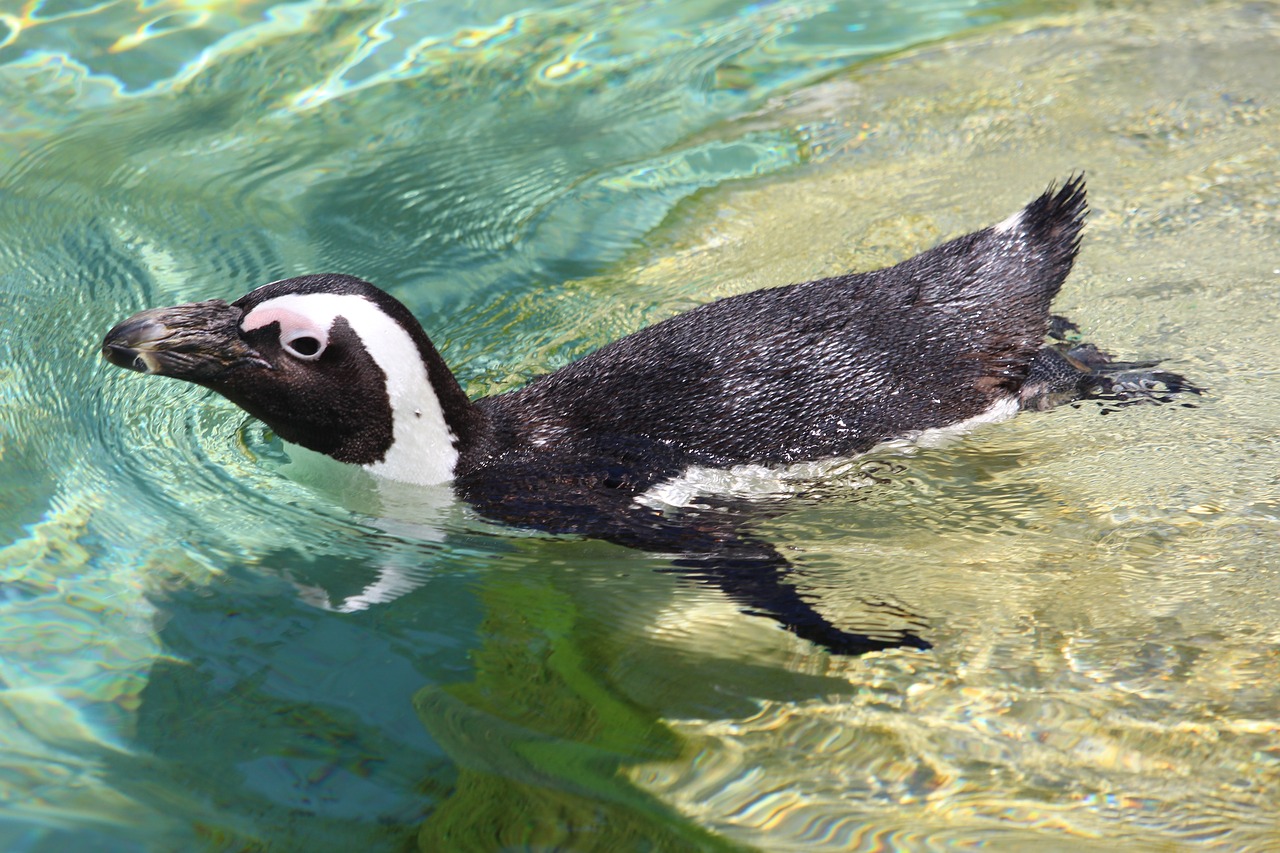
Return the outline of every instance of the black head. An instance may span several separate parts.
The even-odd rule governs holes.
[[[370,466],[387,476],[413,482],[442,482],[451,478],[460,450],[474,428],[475,411],[416,320],[401,303],[367,282],[349,276],[328,274],[307,276],[270,283],[229,304],[218,300],[145,311],[117,325],[107,335],[101,352],[109,362],[125,368],[187,380],[215,390],[266,423],[284,439],[344,461]]]

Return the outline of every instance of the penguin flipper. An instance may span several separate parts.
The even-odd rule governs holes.
[[[787,578],[798,574],[793,566],[769,544],[746,536],[729,537],[717,536],[718,550],[682,556],[674,560],[676,568],[669,570],[697,583],[717,587],[740,607],[744,614],[771,618],[784,629],[835,654],[853,656],[895,648],[931,649],[931,645],[912,630],[924,624],[917,615],[885,602],[869,602],[868,624],[853,626],[851,631],[838,627],[818,611]],[[913,627],[887,627],[879,623],[884,615]]]
[[[745,511],[689,510],[672,515],[636,502],[637,496],[656,483],[677,473],[680,467],[657,446],[636,454],[635,440],[627,438],[622,449],[612,443],[598,455],[578,453],[560,457],[549,475],[545,459],[524,459],[523,454],[505,456],[459,479],[454,485],[461,496],[485,517],[514,526],[600,539],[630,548],[673,557],[670,571],[696,583],[718,588],[746,614],[768,617],[793,634],[843,656],[899,647],[930,648],[911,628],[922,626],[921,618],[895,606],[874,602],[866,630],[844,630],[825,618],[789,579],[797,574],[793,566],[769,544],[740,530],[753,516]],[[896,623],[912,627],[885,627],[882,623],[887,612]]]

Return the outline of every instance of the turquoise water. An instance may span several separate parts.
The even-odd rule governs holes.
[[[958,846],[1057,849],[1272,849],[1279,841],[1280,479],[1280,364],[1272,324],[1279,289],[1277,5],[1264,3],[1108,9],[936,2],[458,4],[46,2],[0,12],[0,626],[0,847],[15,850],[943,849]],[[992,428],[950,448],[877,457],[806,493],[767,533],[794,552],[811,590],[836,617],[854,619],[885,601],[925,615],[935,650],[837,660],[667,573],[661,557],[493,527],[435,490],[385,490],[301,467],[265,429],[206,391],[104,367],[97,346],[111,324],[142,307],[239,294],[274,278],[326,269],[362,275],[408,303],[473,394],[508,388],[651,320],[727,292],[886,263],[999,218],[1075,168],[1089,171],[1094,209],[1083,257],[1060,303],[1109,350],[1161,358],[1211,389],[1199,408],[1066,409]]]

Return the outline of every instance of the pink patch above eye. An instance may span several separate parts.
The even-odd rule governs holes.
[[[264,307],[250,312],[244,319],[241,325],[242,330],[248,332],[278,322],[280,330],[280,338],[285,341],[302,336],[314,337],[323,343],[327,338],[327,329],[319,328],[312,318],[286,308],[278,307]]]

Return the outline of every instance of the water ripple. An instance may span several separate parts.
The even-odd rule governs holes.
[[[6,312],[0,345],[0,737],[8,751],[0,799],[16,823],[89,829],[62,847],[118,838],[164,846],[404,847],[425,810],[457,794],[457,764],[588,797],[583,780],[477,745],[486,725],[541,745],[536,729],[495,716],[573,661],[594,656],[564,693],[578,708],[614,694],[648,733],[667,717],[690,744],[688,758],[636,765],[632,778],[694,820],[745,843],[792,850],[1267,845],[1278,791],[1276,557],[1274,264],[1261,268],[1274,242],[1273,3],[1167,14],[1116,31],[1109,11],[1062,27],[915,53],[815,87],[804,85],[871,55],[1010,12],[982,4],[759,3],[483,4],[31,3],[0,17],[0,285]],[[757,532],[788,546],[800,586],[835,623],[917,626],[936,649],[837,661],[703,588],[651,570],[665,562],[605,545],[497,535],[444,496],[333,479],[208,392],[104,368],[96,349],[110,324],[145,305],[237,295],[270,278],[327,267],[357,272],[395,290],[422,316],[473,389],[503,389],[611,339],[713,295],[886,261],[973,225],[974,212],[1082,163],[1100,180],[1087,250],[1064,298],[1102,339],[1216,381],[1192,420],[1175,407],[1104,417],[1083,407],[1016,421],[947,449],[883,452],[829,478],[791,482],[792,509]],[[444,709],[460,754],[445,756],[411,711],[416,691],[475,679],[497,711]],[[840,158],[848,165],[805,182],[754,181],[715,195],[712,188]],[[490,837],[522,831],[518,814]]]

